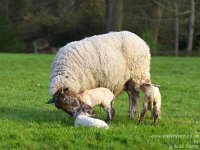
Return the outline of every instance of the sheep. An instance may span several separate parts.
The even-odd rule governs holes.
[[[160,86],[159,85],[149,84],[143,84],[141,87],[141,89],[144,93],[144,97],[143,110],[142,110],[139,122],[142,122],[145,116],[147,110],[148,108],[151,112],[152,117],[154,121],[154,125],[157,121],[159,117],[160,119],[161,115],[161,97],[159,89]]]
[[[101,87],[99,88],[92,89],[88,90],[85,90],[85,91],[81,93],[76,95],[76,96],[81,104],[82,102],[82,109],[81,109],[75,113],[75,116],[77,116],[82,113],[87,113],[87,115],[92,115],[93,111],[92,112],[92,107],[98,105],[102,106],[105,110],[106,112],[107,110],[107,115],[106,122],[109,123],[112,119],[114,115],[115,111],[114,112],[113,104],[115,96],[114,95],[110,90],[106,88]]]
[[[75,127],[85,126],[86,127],[91,127],[104,128],[108,129],[109,127],[109,125],[105,122],[99,119],[92,118],[84,115],[78,115],[76,118],[75,123]]]
[[[127,91],[129,98],[129,118],[135,118],[136,109],[138,105],[139,100],[139,96],[140,86],[145,83],[151,83],[150,76],[150,61],[151,57],[149,48],[145,41],[135,34],[127,31],[122,31],[120,32],[111,32],[106,34],[89,37],[82,40],[69,43],[63,47],[59,49],[58,53],[57,53],[51,68],[50,82],[49,87],[49,91],[53,98],[50,102],[55,102],[56,107],[63,108],[62,104],[64,103],[58,101],[67,101],[71,97],[80,93],[87,89],[92,89],[100,87],[104,87],[109,89],[110,91],[114,93],[115,97],[120,94],[123,90]],[[68,105],[74,104],[74,106],[66,108],[65,112],[75,113],[79,103],[75,97]]]

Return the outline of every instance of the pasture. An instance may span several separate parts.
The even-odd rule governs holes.
[[[45,104],[50,97],[48,91],[50,66],[54,58],[54,55],[11,54],[0,54],[0,149],[105,149],[114,150],[153,149],[190,149],[200,149],[200,58],[196,57],[184,57],[180,58],[176,57],[152,57],[151,72],[153,82],[161,85],[162,105],[162,117],[159,121],[156,126],[152,125],[152,121],[150,118],[150,112],[148,112],[143,124],[139,125],[137,121],[128,119],[128,103],[127,94],[123,93],[117,97],[115,104],[116,113],[113,121],[112,121],[108,130],[92,128],[74,128],[74,119],[68,119],[66,122],[66,116],[64,112],[56,109],[54,105],[49,105]],[[96,107],[97,118],[104,119],[105,115],[104,110]],[[140,113],[143,99],[141,93],[140,108]]]

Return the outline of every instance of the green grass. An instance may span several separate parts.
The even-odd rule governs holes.
[[[184,148],[200,149],[200,62],[200,58],[152,57],[151,75],[154,82],[161,85],[162,103],[162,119],[153,127],[149,112],[142,125],[138,125],[136,120],[129,120],[128,115],[128,102],[126,93],[122,93],[117,99],[115,103],[116,115],[108,130],[92,128],[75,128],[73,124],[74,120],[70,118],[67,122],[65,112],[56,109],[53,105],[46,105],[45,103],[50,98],[48,90],[50,66],[54,58],[54,55],[36,55],[14,54],[0,54],[0,149],[90,149],[114,149],[119,150],[148,149],[159,150],[163,149]],[[103,119],[105,116],[104,110],[96,107],[97,117]]]

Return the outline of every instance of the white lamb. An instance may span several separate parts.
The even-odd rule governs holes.
[[[106,122],[109,123],[112,119],[114,115],[114,110],[112,106],[113,106],[114,99],[115,97],[113,93],[108,89],[107,88],[99,87],[101,88],[89,89],[91,90],[86,90],[83,92],[77,95],[78,100],[82,103],[82,108],[75,113],[75,116],[79,116],[77,115],[85,113],[83,114],[90,116],[92,112],[92,107],[98,105],[102,106],[105,110],[106,112],[107,110],[107,115]]]
[[[159,89],[159,85],[149,84],[145,84],[141,86],[141,89],[144,93],[144,99],[143,108],[140,118],[140,122],[142,122],[145,116],[147,110],[148,108],[151,112],[152,116],[154,120],[154,123],[156,123],[159,117],[160,119],[161,115],[161,97]]]
[[[92,118],[84,115],[78,115],[76,118],[75,123],[75,127],[85,126],[86,127],[91,127],[104,128],[108,129],[109,127],[109,125],[105,122],[99,119]]]

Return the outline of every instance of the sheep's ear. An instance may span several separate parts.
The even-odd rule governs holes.
[[[55,103],[55,98],[51,99],[45,104],[47,104]]]
[[[66,92],[70,89],[68,88],[64,88],[66,89],[61,89],[61,94],[67,93]]]
[[[64,92],[67,92],[69,89],[70,88],[66,88],[65,87]]]

